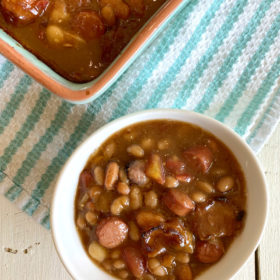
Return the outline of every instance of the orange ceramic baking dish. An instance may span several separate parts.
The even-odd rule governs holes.
[[[121,53],[99,77],[87,83],[76,83],[68,81],[57,73],[31,53],[25,49],[15,40],[4,31],[0,29],[0,52],[6,57],[22,69],[40,83],[52,92],[64,99],[73,103],[84,103],[91,102],[99,96],[114,83],[117,79],[151,42],[164,28],[169,20],[181,10],[190,0],[168,0],[158,11],[144,26],[133,38],[127,46]]]

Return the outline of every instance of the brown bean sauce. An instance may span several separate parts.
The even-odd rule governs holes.
[[[121,130],[106,140],[90,159],[81,174],[75,201],[75,217],[77,228],[84,248],[95,264],[117,278],[124,279],[169,279],[188,280],[193,279],[221,259],[243,228],[246,214],[246,191],[244,175],[234,155],[223,143],[210,133],[194,125],[176,121],[158,120],[140,123]]]
[[[136,33],[148,20],[167,0],[19,0],[15,1],[9,0],[2,0],[0,6],[0,27],[3,29],[36,56],[50,66],[55,71],[67,79],[71,81],[80,83],[92,80],[100,75],[120,53]]]

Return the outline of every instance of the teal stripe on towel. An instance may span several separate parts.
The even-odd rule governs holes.
[[[5,128],[9,123],[12,119],[20,104],[24,98],[25,94],[26,94],[28,89],[32,82],[32,80],[29,76],[25,75],[24,76],[19,82],[15,89],[15,91],[12,95],[11,99],[10,100],[7,104],[5,108],[2,112],[0,116],[0,135],[2,134]]]
[[[237,83],[227,99],[215,118],[223,122],[225,119],[231,112],[237,103],[239,99],[242,95],[248,84],[251,80],[251,78],[255,73],[257,69],[260,65],[266,54],[270,48],[279,32],[280,26],[280,14],[274,22],[270,29],[266,34],[258,49],[246,67]]]
[[[88,129],[94,120],[99,111],[101,110],[103,105],[107,100],[113,93],[113,89],[107,93],[103,95],[94,102],[89,105],[87,111],[83,115],[75,129],[74,133],[71,134],[68,141],[64,144],[63,148],[59,150],[57,156],[53,158],[51,164],[47,168],[46,172],[41,176],[40,180],[37,184],[31,195],[39,200],[41,199],[55,177],[65,162],[80,142],[83,136],[87,133]],[[27,208],[26,206],[25,210],[32,215],[38,206],[32,204]]]
[[[0,70],[1,75],[0,78],[0,91],[2,87],[3,87],[4,83],[8,78],[9,77],[11,72],[15,69],[14,65],[9,61],[7,60],[2,66]]]
[[[35,125],[40,119],[41,114],[43,113],[47,103],[50,98],[50,94],[47,90],[43,90],[39,95],[38,99],[32,111],[27,117],[25,121],[21,127],[17,132],[14,138],[5,149],[3,154],[0,158],[0,167],[2,171],[4,171],[10,162],[13,156],[21,146],[26,138],[28,137],[29,133],[33,130]]]
[[[40,224],[46,228],[46,229],[50,229],[50,214],[48,213],[42,220]]]
[[[253,34],[254,34],[262,19],[274,0],[263,0],[252,19],[251,19],[249,23],[240,37],[232,50],[225,60],[223,64],[215,77],[206,91],[202,99],[199,103],[195,108],[195,111],[202,113],[208,109],[214,97],[222,85],[224,81],[228,76],[234,65],[242,53],[243,50],[251,39]]]
[[[236,1],[235,5],[230,12],[224,23],[219,30],[216,35],[207,51],[199,61],[187,80],[183,87],[179,93],[173,105],[173,108],[181,108],[185,104],[187,99],[190,97],[191,93],[197,84],[199,80],[203,74],[205,70],[208,70],[208,65],[213,59],[213,58],[219,50],[220,45],[221,46],[241,14],[242,14],[244,9],[248,2],[248,0],[240,0]]]
[[[277,78],[279,78],[280,70],[280,55],[277,60],[273,65],[267,76],[263,82],[261,86],[251,101],[248,106],[239,119],[235,128],[235,131],[242,136],[244,135],[251,121],[255,114],[255,112],[259,107],[270,90],[274,84]]]
[[[168,89],[178,73],[200,41],[202,36],[206,31],[208,26],[214,17],[216,13],[219,9],[224,0],[216,0],[208,10],[200,22],[198,26],[187,43],[179,56],[174,63],[169,69],[157,87],[154,92],[145,106],[145,109],[155,108],[159,102],[164,94],[165,94],[167,89]]]
[[[246,140],[248,144],[250,144],[258,133],[262,127],[266,120],[269,115],[270,112],[277,98],[279,98],[280,94],[280,87],[273,97],[269,104],[269,105],[266,110],[262,116],[261,120]]]
[[[62,102],[62,103],[58,109],[54,118],[51,122],[49,127],[45,131],[44,135],[41,136],[39,140],[34,146],[32,150],[28,153],[21,166],[17,171],[16,175],[14,176],[13,181],[19,184],[23,184],[25,179],[30,173],[32,169],[36,164],[41,155],[45,150],[49,144],[53,141],[53,139],[59,132],[66,120],[73,106],[72,104],[66,102]]]
[[[15,184],[5,193],[5,197],[9,199],[10,201],[14,201],[20,194],[23,190],[21,186]]]
[[[119,102],[115,110],[112,115],[111,120],[115,119],[125,114],[130,107],[133,101],[146,83],[152,74],[155,69],[164,57],[164,55],[168,52],[170,45],[172,45],[179,31],[182,27],[183,22],[186,21],[189,16],[198,2],[198,0],[194,0],[179,14],[182,15],[184,12],[184,16],[179,16],[179,20],[173,20],[173,24],[172,27],[165,31],[164,37],[158,42],[158,46],[151,56],[151,58],[146,64],[143,68],[139,75],[135,79],[133,83],[126,92],[123,97]]]
[[[31,197],[28,201],[27,204],[24,205],[22,209],[26,213],[30,216],[35,212],[31,210],[33,209],[37,209],[40,204],[40,200],[36,199],[38,198]]]
[[[6,176],[0,169],[0,183],[3,181]]]

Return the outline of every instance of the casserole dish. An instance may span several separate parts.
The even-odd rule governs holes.
[[[178,13],[190,0],[172,0],[164,4],[156,13],[131,40],[126,47],[100,76],[90,82],[82,83],[75,83],[67,80],[61,76],[31,53],[25,49],[14,39],[3,30],[0,30],[0,52],[6,57],[22,69],[45,87],[60,97],[73,103],[85,103],[90,102],[95,99],[113,84],[117,79],[140,54],[147,46],[164,28],[170,19]]]

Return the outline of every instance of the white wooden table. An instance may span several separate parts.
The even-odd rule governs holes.
[[[51,279],[55,280],[64,279],[71,279],[61,263],[57,255],[52,241],[50,232],[45,229],[19,210],[1,195],[0,200],[0,239],[1,243],[0,262],[0,280],[39,280]],[[276,130],[259,155],[260,161],[265,171],[270,192],[270,212],[266,230],[259,248],[257,254],[253,255],[247,263],[233,280],[267,280],[276,280],[280,279],[280,209],[280,123]]]

